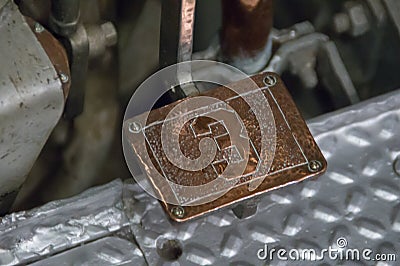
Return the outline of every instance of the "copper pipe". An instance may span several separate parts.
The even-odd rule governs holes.
[[[271,45],[269,36],[272,28],[273,20],[273,0],[222,0],[223,16],[221,36],[221,47],[223,59],[227,62],[232,64],[240,68],[246,72],[254,72],[260,70],[262,66],[258,66],[268,60],[271,52]]]

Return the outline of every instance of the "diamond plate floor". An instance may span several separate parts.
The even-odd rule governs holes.
[[[150,265],[172,264],[177,265],[259,265],[264,263],[268,265],[286,265],[290,262],[278,261],[264,262],[257,259],[257,251],[267,243],[271,247],[280,247],[301,249],[308,248],[321,249],[336,245],[336,240],[340,237],[346,237],[349,248],[369,248],[376,252],[400,254],[400,178],[394,171],[393,163],[400,154],[400,93],[396,92],[350,108],[318,118],[308,123],[312,132],[328,161],[328,170],[325,175],[314,181],[308,181],[281,189],[263,196],[256,215],[244,220],[238,220],[230,209],[186,223],[178,224],[170,222],[157,201],[147,196],[134,185],[132,189],[133,197],[138,199],[132,208],[133,212],[131,227],[136,240]],[[177,239],[184,252],[175,263],[168,262],[159,254],[165,239]],[[369,265],[373,262],[350,262],[351,265]],[[322,265],[333,265],[339,262],[325,260]],[[398,265],[398,261],[390,263],[378,265]]]

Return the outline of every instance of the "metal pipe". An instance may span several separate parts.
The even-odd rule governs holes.
[[[76,31],[80,13],[80,0],[51,0],[51,7],[50,24],[53,30],[58,34],[65,37],[70,35]]]
[[[262,69],[266,64],[271,55],[272,41],[270,37],[273,21],[273,0],[222,0],[223,18],[221,36],[221,49],[223,60],[235,66],[248,73],[256,72]]]

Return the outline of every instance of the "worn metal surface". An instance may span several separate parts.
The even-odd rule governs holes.
[[[221,45],[221,50],[224,61],[237,67],[247,73],[255,73],[264,68],[270,57],[272,52],[272,40],[269,35],[272,29],[273,19],[273,0],[224,0],[222,3],[223,10],[222,14]]]
[[[126,128],[128,139],[139,158],[155,191],[159,191],[162,200],[167,213],[176,221],[185,221],[240,201],[286,185],[296,183],[311,177],[319,175],[326,170],[326,162],[283,83],[276,74],[264,73],[252,77],[258,87],[253,92],[251,86],[252,82],[237,81],[229,86],[241,86],[248,95],[262,91],[273,111],[270,117],[266,105],[260,110],[268,119],[273,119],[274,123],[263,125],[243,98],[243,95],[236,95],[229,89],[225,87],[220,87],[204,93],[202,95],[223,101],[233,108],[237,115],[243,120],[244,129],[237,128],[241,132],[246,131],[249,138],[245,143],[250,143],[249,158],[244,171],[240,171],[240,176],[229,177],[229,180],[238,179],[230,191],[210,202],[190,205],[185,201],[189,196],[166,184],[165,179],[181,186],[195,186],[199,187],[215,180],[236,162],[223,161],[224,152],[237,156],[244,149],[240,144],[234,142],[233,121],[229,122],[228,113],[224,113],[223,125],[207,117],[207,113],[198,116],[185,125],[180,132],[180,141],[179,145],[186,157],[197,158],[201,155],[199,148],[204,135],[214,139],[221,150],[207,167],[194,171],[185,170],[178,167],[167,158],[165,148],[162,144],[161,133],[167,119],[181,120],[188,113],[181,113],[169,119],[169,114],[179,102],[151,111],[146,126],[138,129],[139,134],[144,134],[144,141],[148,142],[147,150],[142,149],[142,140],[137,133],[132,133]],[[266,145],[274,145],[273,149],[265,148],[272,159],[272,163],[260,181],[255,177],[259,171],[259,163],[267,164],[267,160],[260,158],[263,142],[260,126],[266,127],[268,132],[273,132],[274,142]],[[178,199],[178,203],[183,206],[184,215],[174,215],[175,207],[167,199],[172,190]],[[201,201],[214,193],[221,192],[216,190],[210,190],[195,201]],[[274,83],[269,88],[263,83],[266,77],[274,79]],[[319,162],[318,168],[314,171],[310,168],[314,160]],[[129,126],[129,121],[138,121],[139,117],[133,117],[125,124]],[[256,187],[252,189],[252,182],[260,182]],[[188,112],[201,112],[202,107]],[[159,181],[158,175],[162,175],[165,180]],[[157,169],[153,169],[150,164],[156,165]],[[236,153],[230,150],[235,149]]]
[[[30,265],[37,266],[70,265],[94,265],[99,266],[122,265],[141,266],[146,264],[141,251],[134,243],[127,240],[116,237],[107,237],[83,246],[79,246],[75,248],[54,256],[48,258],[32,264]]]
[[[1,172],[0,183],[0,212],[4,212],[7,208],[12,202],[8,195],[14,195],[25,179],[51,132],[61,116],[64,105],[64,95],[59,75],[45,51],[13,1],[0,1],[0,16],[1,20],[0,31],[0,56],[1,60],[0,81],[0,120],[0,166]]]
[[[169,0],[167,1],[163,1],[162,6],[161,20],[160,41],[160,53],[159,64],[161,68],[179,62],[190,60],[192,55],[194,24],[196,0]]]
[[[377,252],[400,254],[400,206],[400,197],[399,178],[393,170],[393,162],[400,153],[400,91],[315,119],[307,123],[328,161],[328,172],[317,180],[305,182],[269,193],[262,198],[256,215],[244,220],[237,219],[231,210],[227,210],[199,219],[181,224],[172,223],[162,209],[159,202],[148,196],[138,187],[132,186],[134,203],[131,216],[132,231],[150,266],[169,262],[160,255],[159,243],[166,239],[179,241],[183,254],[176,260],[181,265],[258,265],[264,263],[257,259],[257,251],[267,243],[270,247],[301,248],[314,248],[318,250],[334,245],[338,237],[346,237],[350,248],[369,248]],[[276,261],[264,262],[268,265],[285,265],[289,262]],[[325,261],[326,265],[335,265],[337,261]],[[373,263],[363,261],[359,265],[368,265]],[[398,265],[398,262],[387,262],[387,265]]]
[[[28,17],[25,17],[25,19],[33,31],[37,38],[40,43],[47,54],[50,60],[57,72],[61,82],[65,100],[68,95],[71,82],[70,77],[70,73],[69,66],[68,57],[64,48],[61,44],[50,32],[45,29],[42,25]]]
[[[128,224],[121,199],[123,185],[121,181],[117,180],[100,187],[90,189],[80,195],[67,199],[49,203],[36,209],[11,214],[1,218],[0,229],[0,265],[11,265],[31,262],[52,254],[60,252],[70,248],[78,246],[83,243],[89,242],[109,235],[119,230]]]
[[[159,67],[162,68],[177,63],[191,60],[192,56],[194,26],[195,14],[196,0],[167,0],[162,2],[160,34],[159,61]],[[180,89],[176,91],[177,95],[172,95],[172,97],[177,99],[186,96],[198,94],[198,90],[192,80],[192,71],[190,65],[183,65],[184,67],[177,68],[177,76],[181,84]]]
[[[64,44],[67,50],[70,61],[71,75],[72,80],[70,93],[66,103],[65,114],[66,118],[70,119],[74,118],[83,112],[84,108],[85,95],[86,83],[85,85],[88,67],[89,55],[89,44],[88,35],[86,29],[83,25],[78,25],[77,30],[69,37],[64,39]]]

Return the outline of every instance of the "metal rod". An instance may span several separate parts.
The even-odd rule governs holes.
[[[221,51],[224,60],[248,73],[259,71],[267,62],[271,54],[272,42],[270,37],[273,21],[273,0],[222,0],[223,16],[221,36]]]
[[[162,3],[160,39],[159,62],[159,67],[162,68],[177,63],[191,60],[192,56],[193,39],[195,12],[196,0],[163,0]],[[178,96],[173,96],[173,98],[179,98],[191,95],[196,95],[198,91],[193,83],[191,83],[192,79],[191,68],[187,66],[178,67],[177,77],[180,83],[184,83],[177,92]]]

